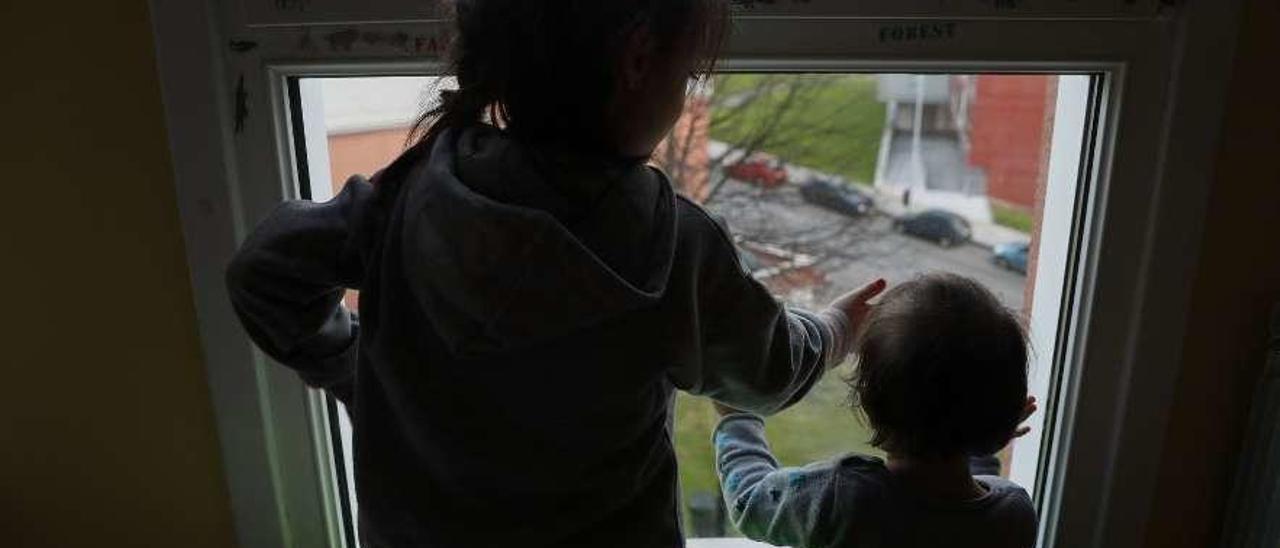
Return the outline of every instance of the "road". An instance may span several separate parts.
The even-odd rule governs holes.
[[[1014,310],[1022,310],[1026,276],[992,264],[990,250],[971,244],[947,248],[895,232],[888,216],[878,213],[859,218],[849,218],[809,204],[801,199],[793,184],[769,190],[731,180],[707,205],[712,212],[723,217],[735,235],[806,253],[817,257],[830,285],[818,294],[815,299],[821,304],[838,294],[883,276],[891,283],[905,281],[920,273],[946,271],[973,278],[994,292],[1004,304]],[[816,303],[800,303],[811,306]]]

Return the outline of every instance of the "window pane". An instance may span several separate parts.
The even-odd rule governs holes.
[[[371,77],[367,78],[306,78],[298,81],[298,96],[302,138],[306,145],[301,160],[307,179],[300,190],[302,197],[319,201],[327,200],[338,193],[352,175],[372,176],[400,154],[408,143],[410,129],[426,97],[437,91],[437,84],[448,86],[448,79],[417,77]],[[346,508],[351,512],[346,521],[351,527],[349,541],[358,544],[357,521],[358,503],[356,499],[352,424],[344,406],[336,401],[330,419],[336,422],[336,452],[342,467],[339,481]],[[358,310],[358,291],[348,291],[343,303],[351,310]]]
[[[1087,106],[1089,77],[1040,74],[721,74],[695,89],[679,123],[655,158],[672,176],[680,190],[726,221],[752,274],[781,299],[800,308],[818,308],[843,293],[881,276],[898,283],[925,272],[947,271],[973,278],[989,288],[1033,330],[1032,391],[1047,409],[1046,396],[1076,193],[1080,145]],[[770,444],[783,464],[798,466],[851,451],[879,455],[883,453],[868,444],[871,433],[850,406],[846,382],[854,366],[848,363],[826,376],[802,402],[766,421]],[[736,535],[723,529],[713,513],[722,512],[709,433],[718,419],[709,402],[682,394],[677,401],[676,434],[687,517],[692,535]],[[1036,432],[1000,453],[1004,473],[1034,491],[1043,411],[1030,421]],[[1044,210],[1051,169],[1057,174],[1050,215]],[[1055,257],[1050,270],[1037,269],[1036,257],[1043,252]],[[1037,285],[1051,293],[1032,314]],[[1051,168],[1050,152],[1056,140],[1060,153]]]
[[[1090,91],[1091,76],[1038,74],[733,74],[722,74],[691,87],[684,114],[652,160],[669,174],[678,190],[725,220],[736,240],[744,267],[785,303],[817,310],[835,297],[879,276],[898,283],[923,272],[944,271],[971,277],[988,287],[1029,325],[1032,344],[1031,385],[1044,410],[1053,406],[1047,399],[1079,183],[1077,177]],[[311,167],[308,196],[323,200],[339,190],[351,174],[372,175],[405,149],[414,117],[446,80],[428,77],[304,78],[301,93],[307,125],[307,162]],[[801,403],[768,420],[769,441],[784,465],[801,465],[851,451],[880,455],[868,442],[871,434],[850,406],[845,381],[853,367],[847,364],[827,375]],[[708,401],[680,394],[676,404],[676,442],[687,524],[690,536],[737,536],[724,522],[709,436],[717,418]],[[1044,411],[1032,418],[1033,433],[1000,454],[1005,472],[1029,490],[1035,489]],[[344,425],[344,450],[350,456],[349,425]],[[346,302],[354,308],[359,295],[352,293]]]

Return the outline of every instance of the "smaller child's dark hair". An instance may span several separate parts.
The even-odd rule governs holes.
[[[1022,327],[1015,315],[1001,304],[991,292],[972,279],[950,274],[927,274],[894,287],[886,293],[867,318],[857,341],[858,366],[849,380],[853,404],[860,407],[874,433],[870,443],[889,452],[919,458],[989,455],[1003,448],[1021,421],[1027,393],[1027,341]]]

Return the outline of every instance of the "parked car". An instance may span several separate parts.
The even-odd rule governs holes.
[[[756,184],[765,188],[775,188],[788,183],[788,174],[785,167],[781,161],[761,154],[757,154],[729,165],[726,169],[727,174],[734,179],[749,183]]]
[[[1024,242],[1001,243],[993,247],[992,261],[996,264],[1006,268],[1026,275],[1028,258],[1029,244]]]
[[[804,183],[800,190],[801,197],[807,202],[849,216],[856,216],[866,214],[872,210],[874,203],[870,196],[850,186],[821,179],[815,178]]]
[[[922,212],[901,217],[894,222],[894,228],[899,232],[935,242],[944,247],[948,247],[968,241],[972,235],[972,230],[968,221],[956,214],[944,210],[931,209]]]

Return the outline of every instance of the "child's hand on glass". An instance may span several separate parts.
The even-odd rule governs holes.
[[[1026,425],[1021,424],[1025,422],[1038,410],[1037,399],[1033,396],[1028,396],[1025,403],[1023,413],[1019,422],[1019,425],[1015,430],[1010,439],[1016,439],[1026,435],[1030,432],[1031,427]]]
[[[869,301],[883,292],[887,287],[887,282],[882,277],[856,290],[848,292],[837,298],[829,305],[829,309],[843,313],[847,322],[847,328],[850,335],[855,334],[870,312],[873,306]]]
[[[856,290],[847,293],[837,298],[823,311],[819,315],[836,335],[835,345],[831,350],[832,359],[828,365],[833,367],[842,361],[853,348],[853,340],[874,306],[869,301],[885,291],[887,283],[882,277]]]

